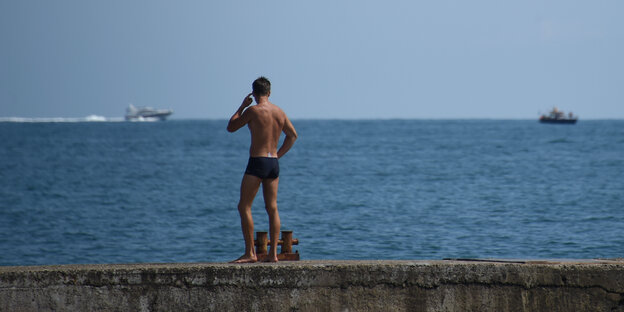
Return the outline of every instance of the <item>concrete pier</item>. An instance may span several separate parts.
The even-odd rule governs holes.
[[[568,311],[624,311],[624,260],[537,261],[516,260],[484,261],[437,260],[433,261],[307,261],[240,265],[216,263],[174,264],[82,265],[15,267],[0,267],[0,311],[282,311]]]

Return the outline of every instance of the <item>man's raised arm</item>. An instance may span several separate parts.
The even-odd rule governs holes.
[[[277,153],[277,157],[280,158],[290,150],[297,138],[297,134],[295,128],[287,117],[284,118],[286,118],[283,129],[282,130],[285,134],[286,135],[282,145],[278,151]]]
[[[243,110],[252,104],[253,100],[251,97],[252,93],[251,93],[246,96],[241,105],[231,118],[227,126],[227,131],[231,132],[235,132],[249,122],[249,118],[248,114],[243,114]]]

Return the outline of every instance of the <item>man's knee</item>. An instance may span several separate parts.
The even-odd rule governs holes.
[[[240,203],[239,202],[238,207],[239,212],[244,213],[242,212],[247,212],[251,210],[251,205],[242,203]]]
[[[277,208],[277,203],[269,203],[264,205],[266,210],[269,214],[273,213],[277,213],[278,209]]]

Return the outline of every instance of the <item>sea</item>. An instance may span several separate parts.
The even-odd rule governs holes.
[[[624,120],[581,120],[575,125],[550,125],[531,120],[292,120],[300,137],[289,153],[280,160],[281,171],[278,204],[283,230],[291,230],[300,243],[292,248],[304,259],[447,259],[452,258],[543,259],[624,258]],[[233,134],[226,131],[227,120],[170,120],[162,122],[128,122],[98,118],[83,120],[40,120],[10,119],[0,122],[0,266],[106,263],[226,262],[240,257],[244,247],[237,207],[240,184],[248,158],[250,137],[246,127]],[[268,220],[260,191],[252,208],[256,231],[268,231]]]

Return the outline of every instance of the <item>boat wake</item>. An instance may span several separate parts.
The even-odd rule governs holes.
[[[0,117],[0,122],[5,122],[28,123],[48,123],[57,122],[61,123],[70,122],[121,122],[126,120],[122,117],[114,117],[108,118],[103,116],[95,115],[90,115],[85,117],[79,118],[56,117],[46,118],[34,118],[12,117]]]

